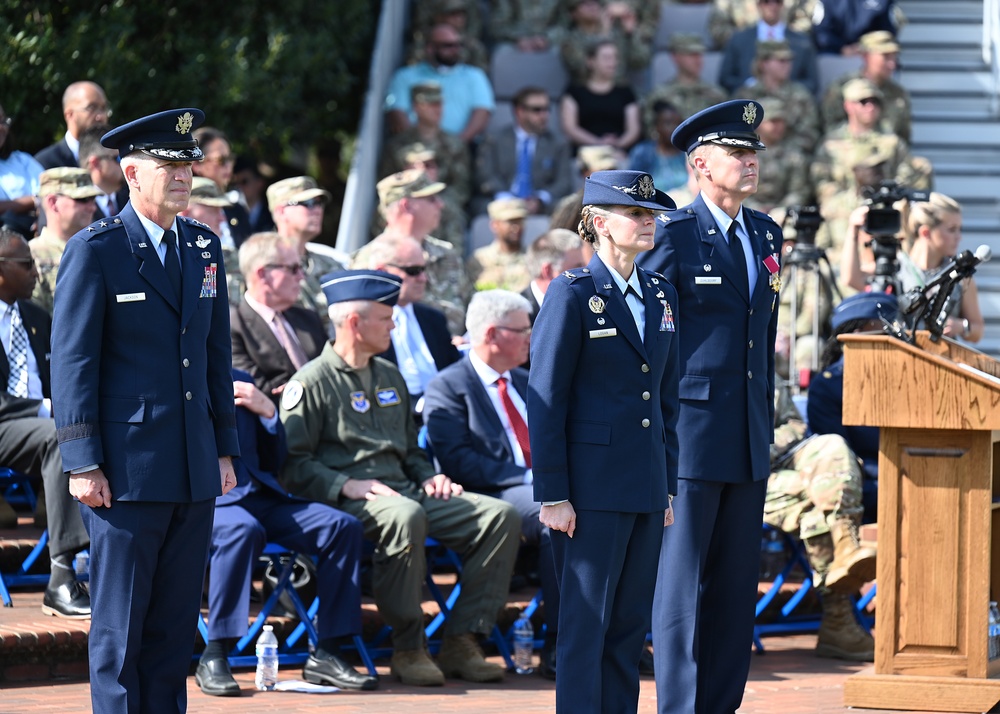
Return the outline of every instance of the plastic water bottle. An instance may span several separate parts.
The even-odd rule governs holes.
[[[257,665],[255,679],[255,684],[258,690],[267,691],[274,690],[277,682],[278,672],[278,642],[271,625],[264,625],[263,630],[257,641],[256,646]]]
[[[82,576],[89,576],[89,564],[90,560],[89,551],[85,550],[76,554],[74,564],[75,573],[78,578]]]
[[[775,529],[768,529],[762,538],[761,547],[761,556],[759,576],[761,580],[771,581],[779,574],[784,566],[784,544],[781,533]]]
[[[534,671],[533,663],[534,633],[530,619],[522,612],[514,625],[513,636],[513,658],[516,672],[521,675],[530,674]]]
[[[996,601],[990,601],[989,606],[988,631],[988,660],[994,660],[1000,658],[1000,610]]]

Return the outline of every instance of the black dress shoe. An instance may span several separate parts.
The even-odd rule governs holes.
[[[367,691],[374,690],[378,687],[378,678],[370,675],[360,673],[339,657],[326,653],[318,655],[310,655],[303,668],[303,678],[310,683],[334,686],[342,689]]]
[[[195,675],[197,684],[206,695],[215,696],[241,696],[241,689],[232,675],[227,658],[220,658],[202,659],[198,664]]]
[[[42,607],[43,614],[70,619],[91,619],[91,604],[89,594],[85,585],[76,581],[69,581],[54,587],[50,585],[44,592]]]
[[[540,655],[540,663],[537,671],[539,675],[547,679],[552,680],[556,680],[556,650],[555,645],[550,646],[547,644],[543,646]]]
[[[640,658],[638,667],[640,675],[650,676],[654,676],[654,663],[653,654],[648,644],[645,644],[643,648]]]

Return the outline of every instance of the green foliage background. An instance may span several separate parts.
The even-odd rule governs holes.
[[[0,45],[0,103],[15,120],[14,131],[19,148],[33,153],[62,136],[61,95],[68,83],[88,78],[103,86],[115,111],[110,122],[117,125],[156,111],[193,104],[206,112],[206,123],[227,132],[237,152],[251,152],[270,164],[288,164],[318,174],[320,181],[335,189],[341,148],[356,128],[364,95],[379,5],[378,0],[244,0],[238,3],[213,0],[118,0],[100,3],[77,0],[0,0],[0,28],[7,28]]]

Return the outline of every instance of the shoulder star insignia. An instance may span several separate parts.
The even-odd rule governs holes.
[[[87,231],[90,232],[94,232],[96,229],[92,226],[88,226]]]
[[[100,227],[104,228],[108,226],[108,223],[105,221],[101,221],[99,225],[100,225]]]

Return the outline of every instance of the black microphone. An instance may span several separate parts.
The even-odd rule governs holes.
[[[991,258],[991,249],[986,245],[979,245],[974,255],[967,250],[958,255],[935,279],[924,288],[924,298],[931,301],[921,317],[924,318],[930,332],[932,341],[937,342],[942,334],[953,300],[954,287],[959,281],[972,275],[979,263],[987,261]],[[930,300],[928,292],[938,286],[938,293]]]
[[[975,267],[982,262],[988,262],[991,257],[991,248],[987,245],[983,244],[976,249],[974,254],[967,249],[952,259],[924,289],[925,293],[930,289],[947,281],[952,281],[967,277],[975,272]]]

